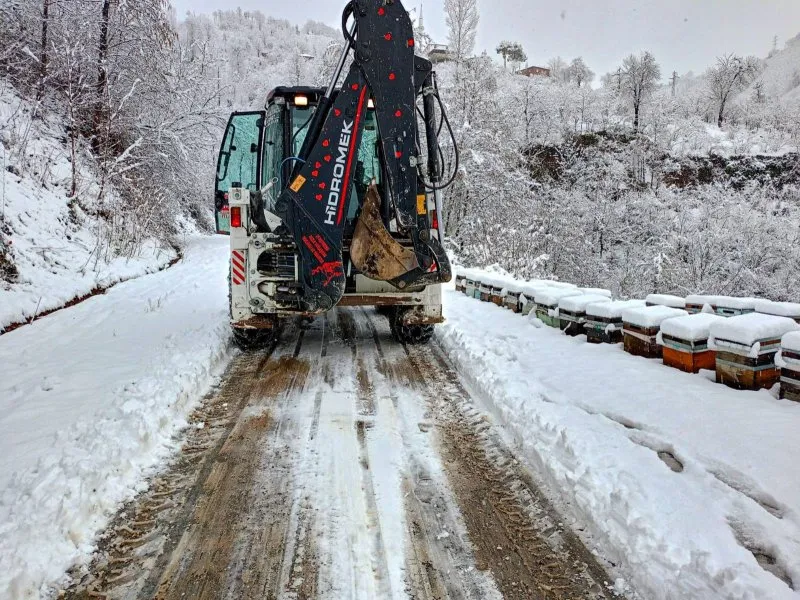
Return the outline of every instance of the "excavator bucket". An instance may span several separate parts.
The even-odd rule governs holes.
[[[351,247],[351,258],[356,268],[368,278],[381,281],[392,281],[419,267],[417,257],[413,250],[406,248],[397,242],[386,229],[380,212],[381,200],[376,184],[372,183],[368,189],[356,227]]]

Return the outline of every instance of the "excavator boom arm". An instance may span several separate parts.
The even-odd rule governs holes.
[[[337,94],[332,93],[341,74],[337,71],[327,94],[320,102],[289,184],[280,196],[277,207],[298,248],[303,309],[308,312],[324,312],[337,304],[345,292],[345,268],[342,248],[347,200],[353,191],[358,152],[369,102],[374,101],[380,145],[380,157],[388,205],[393,207],[398,228],[413,242],[413,251],[400,246],[385,229],[380,216],[380,199],[375,188],[360,201],[373,203],[361,210],[365,224],[359,223],[354,237],[365,236],[369,239],[354,244],[353,262],[366,276],[387,280],[402,289],[449,281],[450,267],[439,240],[431,235],[425,194],[421,173],[420,143],[417,116],[417,96],[430,91],[433,83],[431,63],[414,55],[413,26],[400,0],[352,0],[346,9],[343,24],[352,16],[355,25],[345,32],[348,50],[353,56],[352,65]],[[427,124],[426,133],[428,147],[435,143],[435,128]]]

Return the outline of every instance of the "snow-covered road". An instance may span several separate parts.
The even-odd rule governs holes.
[[[264,589],[293,598],[529,598],[533,592],[552,599],[566,589],[580,598],[608,596],[604,572],[571,531],[577,531],[617,579],[615,589],[645,600],[798,600],[793,584],[800,581],[800,472],[792,453],[800,426],[800,407],[766,393],[738,392],[624,353],[615,346],[591,346],[502,309],[447,292],[447,323],[432,347],[403,347],[391,342],[386,320],[371,311],[340,309],[309,326],[289,325],[274,352],[240,355],[230,352],[226,308],[227,239],[193,240],[183,261],[170,270],[119,285],[106,294],[0,337],[0,598],[35,598],[49,595],[71,565],[78,564],[68,598],[84,592],[112,591],[112,597],[265,597]]]
[[[448,319],[439,339],[461,372],[485,401],[485,407],[502,425],[518,457],[537,473],[581,528],[586,527],[597,549],[628,573],[640,595],[649,599],[726,599],[775,600],[800,598],[791,586],[800,581],[800,467],[794,455],[800,430],[800,404],[777,400],[768,392],[738,392],[710,381],[708,375],[689,375],[625,353],[620,346],[587,345],[584,335],[574,339],[513,313],[450,291],[445,300]]]
[[[179,460],[116,519],[91,567],[66,597],[96,592],[114,598],[314,598],[340,600],[479,598],[488,600],[542,598],[611,599],[601,583],[607,578],[578,540],[563,528],[542,497],[522,479],[499,446],[450,367],[434,349],[403,347],[391,341],[387,320],[371,311],[339,308],[308,327],[288,324],[275,351],[240,356],[233,362],[218,393],[204,405]]]
[[[189,242],[183,261],[171,269],[122,284],[75,307],[61,311],[0,338],[0,550],[0,598],[35,597],[40,586],[61,577],[66,568],[92,550],[95,534],[122,501],[133,494],[148,473],[176,447],[175,434],[184,426],[186,417],[197,404],[229,352],[226,304],[227,238],[202,238]]]

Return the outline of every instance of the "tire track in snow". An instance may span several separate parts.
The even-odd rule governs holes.
[[[476,569],[469,539],[454,498],[450,492],[438,457],[430,439],[430,425],[426,399],[418,392],[425,384],[416,376],[402,348],[392,341],[385,319],[362,309],[361,316],[374,344],[363,344],[365,359],[373,366],[369,371],[373,376],[372,388],[376,390],[380,411],[393,414],[403,452],[404,473],[402,477],[403,507],[405,514],[405,567],[406,589],[409,597],[416,600],[464,599],[499,600],[500,596],[490,577]],[[390,341],[384,347],[382,340]]]
[[[545,599],[561,600],[566,598],[605,599],[614,597],[607,589],[608,577],[576,535],[563,526],[561,518],[531,479],[518,465],[514,457],[475,405],[455,371],[436,347],[406,347],[407,355],[422,379],[430,403],[438,418],[442,454],[447,464],[449,480],[454,490],[475,547],[476,557],[480,567],[491,571],[504,598],[510,600]]]

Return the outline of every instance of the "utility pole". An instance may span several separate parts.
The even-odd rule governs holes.
[[[616,76],[617,76],[617,82],[618,92],[621,93],[621,89],[622,71],[621,67],[619,68],[618,68]]]
[[[676,84],[679,77],[676,71],[673,71],[672,77],[671,80],[671,94],[673,98],[675,97],[676,93]]]
[[[775,35],[773,39],[773,53],[776,53],[778,49],[778,42],[779,38],[778,35]]]

